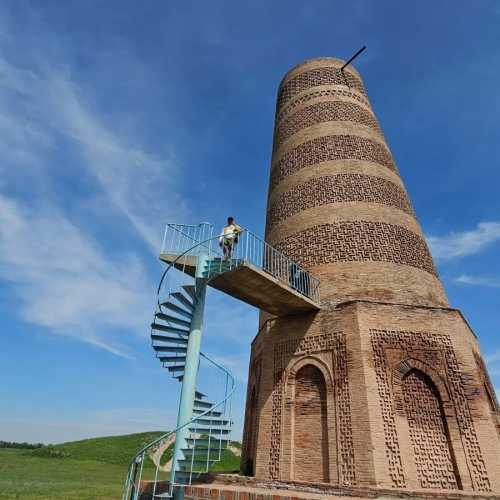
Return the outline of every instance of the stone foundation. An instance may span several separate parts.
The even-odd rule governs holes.
[[[401,490],[396,490],[361,488],[338,488],[328,484],[300,482],[266,482],[243,476],[219,474],[206,478],[205,482],[187,487],[185,493],[185,500],[206,500],[210,499],[229,500],[264,500],[327,499],[347,500],[368,499],[402,499],[406,498],[419,499],[427,499],[432,498],[446,500],[477,499],[496,499],[500,498],[492,494],[469,494],[458,491],[444,493],[437,491],[432,492],[422,491],[409,492]]]

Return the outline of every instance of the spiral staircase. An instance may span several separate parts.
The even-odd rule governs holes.
[[[232,399],[235,389],[235,379],[228,369],[200,351],[206,290],[210,286],[271,313],[279,315],[319,309],[319,282],[299,266],[262,240],[246,230],[241,234],[230,258],[224,258],[218,244],[219,236],[214,236],[212,224],[203,223],[196,225],[167,224],[160,257],[167,265],[159,284],[157,294],[157,306],[151,326],[151,340],[153,351],[164,369],[182,385],[176,429],[161,436],[145,446],[133,457],[127,473],[122,500],[173,498],[180,500],[184,497],[184,488],[222,459],[224,451],[231,443],[232,417]],[[219,384],[218,396],[214,403],[197,388],[198,373],[202,364],[218,374]],[[190,277],[190,282],[167,292],[167,283],[177,270]],[[175,435],[174,448],[168,472],[162,460],[161,446],[165,451]]]

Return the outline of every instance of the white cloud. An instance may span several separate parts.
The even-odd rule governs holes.
[[[458,283],[470,285],[485,286],[487,287],[500,288],[500,280],[492,278],[474,276],[463,274],[453,280]]]
[[[124,117],[118,113],[110,114],[92,104],[98,101],[87,81],[86,92],[73,81],[66,62],[49,61],[40,49],[32,46],[35,62],[27,69],[0,57],[0,226],[0,278],[10,281],[19,304],[18,311],[23,319],[59,334],[79,339],[122,356],[127,356],[122,330],[145,334],[152,315],[154,288],[139,257],[125,246],[111,251],[97,244],[91,233],[108,234],[118,230],[108,222],[120,220],[121,241],[144,241],[154,254],[158,253],[163,224],[169,219],[184,219],[189,210],[177,190],[178,168],[173,153],[160,157],[145,150],[141,142],[147,134],[139,123],[129,122],[129,135],[119,134],[112,125]],[[122,61],[125,66],[132,61]]]
[[[0,150],[5,159],[22,167],[41,163],[42,153],[50,149],[63,138],[67,140],[78,158],[78,164],[70,166],[76,176],[80,176],[79,170],[90,174],[106,197],[111,209],[126,217],[132,226],[156,254],[158,250],[163,224],[170,218],[183,220],[190,214],[187,205],[177,190],[180,172],[174,153],[170,153],[165,157],[159,157],[146,151],[141,145],[140,138],[143,127],[137,122],[136,127],[139,131],[131,137],[122,137],[104,123],[111,118],[89,104],[95,100],[92,96],[85,95],[66,70],[45,62],[29,70],[22,69],[0,58],[0,103],[2,107],[0,114]],[[53,158],[45,159],[44,172],[57,172],[59,161]],[[11,176],[8,165],[4,162],[2,167],[5,174]],[[20,99],[21,103],[17,108],[10,103]],[[114,121],[119,121],[124,116],[116,116]]]
[[[80,229],[55,209],[43,207],[31,208],[22,207],[14,200],[0,195],[0,277],[11,282],[19,301],[19,312],[26,321],[43,326],[59,334],[74,337],[107,350],[115,354],[125,356],[125,352],[113,338],[113,329],[126,329],[137,333],[145,331],[151,309],[151,297],[152,287],[147,280],[147,275],[140,261],[132,255],[117,255],[112,259],[107,258],[97,244]]]
[[[490,364],[500,362],[500,350],[499,350],[485,356],[485,361]]]
[[[443,261],[466,256],[478,253],[487,247],[500,239],[500,222],[480,222],[473,231],[453,232],[443,236],[428,236],[427,240],[430,246],[434,258]]]

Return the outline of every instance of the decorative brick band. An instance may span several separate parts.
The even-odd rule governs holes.
[[[370,106],[368,99],[355,92],[339,89],[324,89],[309,92],[307,95],[301,96],[291,100],[284,109],[281,109],[276,115],[275,122],[278,123],[287,115],[293,111],[296,107],[309,101],[318,98],[329,96],[336,98],[343,97],[355,100],[367,106]]]
[[[413,211],[409,200],[404,190],[399,186],[383,178],[359,174],[339,174],[313,178],[297,186],[282,194],[270,207],[267,219],[267,232],[271,229],[275,224],[297,213],[310,208],[333,203],[353,202],[376,203],[396,208],[413,216]]]
[[[379,125],[377,121],[372,114],[365,109],[353,103],[338,101],[323,101],[304,108],[289,117],[276,127],[274,139],[274,148],[277,149],[279,145],[291,136],[301,130],[316,124],[331,121],[348,121],[368,126],[377,132],[382,135]]]
[[[433,275],[437,274],[425,240],[418,235],[401,226],[378,222],[362,221],[344,221],[339,223],[318,225],[299,232],[274,245],[279,250],[307,269],[315,265],[327,264],[339,262],[353,262],[380,261],[411,266],[425,271]]]
[[[363,160],[378,163],[392,170],[397,171],[394,161],[388,149],[379,143],[362,137],[347,135],[331,135],[319,137],[304,143],[286,152],[272,168],[269,193],[273,190],[278,182],[301,169],[324,161],[352,159]]]
[[[289,99],[298,93],[312,87],[316,86],[332,84],[337,85],[346,85],[354,89],[363,95],[367,95],[360,79],[347,71],[342,72],[338,67],[327,66],[313,69],[299,74],[289,80],[280,87],[278,97],[278,109]]]

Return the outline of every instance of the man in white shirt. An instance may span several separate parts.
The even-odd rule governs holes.
[[[221,234],[219,238],[219,244],[223,250],[224,258],[226,260],[231,259],[234,245],[238,243],[238,235],[242,232],[242,228],[236,224],[233,217],[228,217],[227,221],[227,225],[223,228]]]

